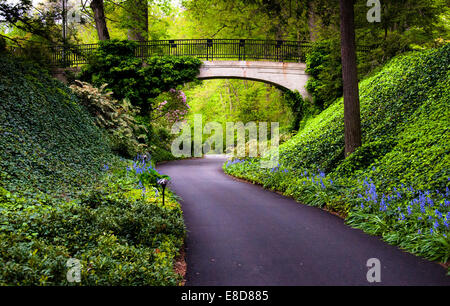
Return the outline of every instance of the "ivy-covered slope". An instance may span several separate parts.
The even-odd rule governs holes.
[[[106,138],[102,133],[93,123],[92,119],[84,109],[77,104],[76,98],[66,86],[52,78],[37,66],[4,56],[0,60],[0,152],[1,184],[9,191],[33,192],[37,190],[58,195],[67,195],[70,191],[80,187],[93,180],[104,164],[112,156]]]
[[[380,71],[360,83],[360,91],[363,146],[350,158],[344,161],[344,137],[343,102],[341,98],[319,115],[308,122],[304,128],[291,140],[281,146],[280,151],[281,163],[296,168],[304,168],[314,170],[321,169],[327,173],[335,172],[341,176],[353,175],[375,177],[377,182],[385,187],[403,183],[418,189],[445,188],[450,174],[450,132],[450,44],[437,50],[413,53],[400,56],[392,60]]]

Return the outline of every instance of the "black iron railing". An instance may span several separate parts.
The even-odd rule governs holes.
[[[308,51],[311,47],[311,43],[302,41],[261,40],[237,39],[180,39],[176,40],[163,40],[139,42],[135,52],[136,57],[141,58],[170,55],[173,56],[192,56],[204,60],[238,60],[242,61],[249,60],[260,60],[280,62],[304,62]],[[98,44],[82,44],[84,45],[66,46],[52,46],[49,51],[51,55],[51,64],[56,67],[76,66],[86,64],[89,58],[98,47]],[[362,52],[366,51],[361,49]]]

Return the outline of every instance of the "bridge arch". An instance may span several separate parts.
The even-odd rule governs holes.
[[[306,87],[306,83],[308,80],[308,75],[305,71],[307,66],[303,63],[296,63],[257,61],[203,61],[198,78],[199,80],[216,79],[246,79],[271,84],[277,87],[293,91],[297,90],[304,98],[309,97]]]

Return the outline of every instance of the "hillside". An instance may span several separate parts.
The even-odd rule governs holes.
[[[119,158],[111,153],[108,135],[104,130],[97,127],[87,111],[79,103],[79,99],[63,84],[53,79],[44,71],[34,65],[12,57],[2,56],[0,62],[0,265],[0,285],[178,285],[183,278],[174,269],[175,260],[184,241],[185,227],[180,206],[171,192],[166,190],[165,202],[152,182],[161,177],[149,159],[137,158],[133,161]],[[68,277],[70,271],[79,267],[78,281],[75,273]]]
[[[103,166],[112,157],[107,138],[100,129],[95,126],[92,119],[87,112],[78,104],[75,96],[66,86],[51,77],[47,72],[32,64],[23,62],[3,56],[0,59],[0,147],[1,185],[9,191],[19,191],[23,193],[27,190],[31,192],[40,191],[58,196],[65,195],[95,181],[96,176],[100,173]]]
[[[371,234],[381,235],[385,240],[431,259],[446,262],[450,256],[450,237],[449,233],[450,213],[449,201],[450,169],[450,107],[450,44],[439,49],[405,54],[393,59],[382,68],[360,83],[360,92],[363,144],[351,157],[344,159],[343,99],[339,99],[317,116],[308,120],[303,128],[292,139],[280,146],[280,166],[273,169],[260,169],[258,160],[234,161],[224,165],[225,172],[260,183],[269,188],[280,190],[304,203],[327,208],[343,215],[352,226],[361,228]]]

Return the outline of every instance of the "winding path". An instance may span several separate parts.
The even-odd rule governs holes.
[[[188,231],[186,242],[187,264],[187,285],[328,285],[450,285],[450,278],[443,267],[404,252],[383,242],[378,238],[349,227],[339,218],[320,209],[300,204],[290,199],[257,186],[236,180],[224,174],[221,168],[225,157],[209,156],[203,159],[181,160],[159,165],[158,169],[163,173],[172,176],[171,188],[182,198],[181,202]],[[369,283],[366,278],[367,270],[366,263],[369,258],[378,258],[381,263],[381,283]]]

